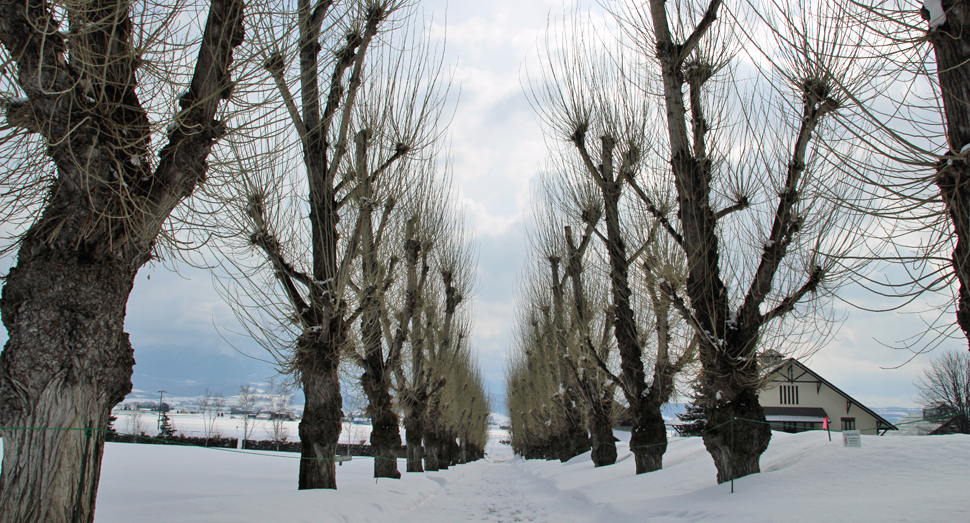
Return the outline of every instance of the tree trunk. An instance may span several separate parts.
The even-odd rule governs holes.
[[[569,425],[563,435],[566,444],[560,449],[560,453],[558,457],[560,461],[564,462],[568,461],[574,457],[590,450],[590,439],[588,434],[582,426]]]
[[[752,388],[747,388],[737,395],[733,401],[708,406],[706,411],[708,432],[704,433],[703,440],[706,448],[713,458],[717,469],[717,482],[722,483],[760,471],[759,456],[767,449],[771,436],[771,431],[758,400],[757,391]]]
[[[567,422],[563,435],[564,443],[559,455],[560,461],[565,462],[580,454],[590,450],[590,438],[584,426],[582,413],[578,405],[579,405],[582,399],[571,384],[566,390],[564,399],[565,403],[564,412]],[[565,381],[568,377],[562,379]]]
[[[373,428],[370,439],[374,454],[374,478],[387,478],[400,479],[401,475],[397,467],[397,458],[401,443],[401,439],[397,414],[393,411],[390,394],[385,392],[382,399],[370,398],[370,413]]]
[[[612,427],[612,398],[606,398],[601,404],[590,409],[589,420],[589,429],[592,449],[591,458],[595,467],[615,464],[617,457],[616,442]]]
[[[438,442],[439,449],[437,453],[438,466],[439,470],[448,470],[452,464],[452,448],[453,440],[451,435],[445,432],[441,432],[436,438]]]
[[[449,466],[454,466],[460,464],[460,459],[461,447],[456,436],[450,433],[447,440],[447,449]]]
[[[667,447],[666,426],[659,407],[655,406],[652,402],[644,400],[633,413],[634,418],[630,444],[630,448],[634,455],[636,466],[636,475],[662,469],[662,459]]]
[[[123,265],[80,257],[73,253],[57,252],[28,236],[20,252],[18,264],[6,277],[0,309],[9,337],[0,359],[2,426],[32,430],[0,430],[4,442],[0,489],[0,523],[93,521],[104,436],[111,408],[131,390],[133,351],[123,328],[126,304],[135,273]]]
[[[424,436],[424,447],[425,451],[424,462],[424,467],[426,471],[439,471],[439,461],[441,446],[436,431],[432,430],[426,430]]]
[[[343,414],[341,408],[342,402],[336,358],[334,362],[310,372],[303,371],[303,386],[305,397],[304,415],[299,425],[300,440],[302,445],[298,489],[337,489],[335,463],[336,449],[341,430],[341,421]]]
[[[406,435],[407,455],[407,472],[424,472],[422,461],[424,458],[424,449],[422,445],[422,441],[424,437],[424,427],[420,417],[408,412],[405,416],[404,422]]]
[[[946,21],[936,29],[929,32],[929,39],[933,46],[938,68],[939,83],[944,109],[948,143],[951,155],[961,153],[966,145],[970,143],[970,65],[970,44],[963,36],[965,30],[970,28],[970,6],[954,0],[943,0],[942,6],[946,14]],[[957,322],[966,337],[970,341],[970,191],[967,187],[970,182],[970,168],[966,158],[939,164],[936,181],[957,242],[951,256],[952,270],[959,283],[957,303]]]

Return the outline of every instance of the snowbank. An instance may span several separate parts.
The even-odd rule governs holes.
[[[434,473],[405,474],[402,480],[373,479],[371,459],[356,458],[337,468],[339,491],[296,491],[299,460],[293,454],[109,443],[106,447],[96,512],[96,523],[140,521],[165,522],[308,522],[313,521],[450,523],[455,521],[658,522],[711,520],[728,522],[905,521],[970,521],[966,492],[970,484],[970,437],[962,435],[901,438],[863,436],[863,448],[844,448],[836,433],[830,443],[825,433],[812,432],[793,435],[776,432],[761,462],[763,473],[736,480],[733,495],[728,484],[716,485],[714,465],[699,439],[671,439],[662,471],[636,476],[628,447],[620,442],[618,464],[595,469],[586,454],[565,463],[522,460],[511,455],[507,446],[489,445],[490,459]]]

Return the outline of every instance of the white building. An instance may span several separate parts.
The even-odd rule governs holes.
[[[797,432],[823,428],[825,418],[829,418],[829,429],[834,431],[849,430],[858,430],[863,434],[884,434],[889,430],[899,430],[894,425],[829,382],[795,359],[785,359],[766,376],[767,384],[759,395],[759,400],[773,429],[788,432]]]

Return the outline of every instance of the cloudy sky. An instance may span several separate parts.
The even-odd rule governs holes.
[[[454,65],[456,84],[460,85],[461,97],[451,129],[456,180],[460,200],[470,224],[478,236],[479,267],[477,292],[473,304],[477,315],[473,343],[496,401],[501,401],[506,354],[509,347],[514,284],[523,267],[526,253],[524,222],[530,199],[530,184],[535,182],[546,152],[541,129],[523,91],[523,62],[534,55],[548,19],[560,16],[564,9],[561,0],[495,0],[487,2],[447,2],[436,0],[423,3],[424,9],[440,23],[447,9],[447,62]],[[207,272],[180,266],[178,274],[161,265],[145,269],[139,274],[128,307],[127,328],[136,351],[134,387],[151,395],[161,388],[189,397],[209,388],[232,396],[243,382],[264,382],[275,373],[258,347],[237,332],[241,330],[232,313],[215,292]],[[911,353],[887,347],[920,331],[924,326],[918,314],[873,313],[845,309],[846,320],[836,338],[808,362],[812,368],[869,407],[914,406],[913,381],[930,358],[922,355],[900,369],[887,370],[908,360]],[[874,307],[882,303],[856,289],[847,292],[855,302]],[[966,350],[966,342],[952,341],[943,346]]]

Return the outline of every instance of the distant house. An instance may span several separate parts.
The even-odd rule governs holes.
[[[765,415],[773,430],[795,433],[813,429],[822,429],[828,417],[830,430],[858,430],[864,434],[884,434],[890,430],[899,430],[894,425],[829,382],[797,360],[790,358],[780,362],[766,377],[767,383],[759,395],[759,401],[764,409]]]

